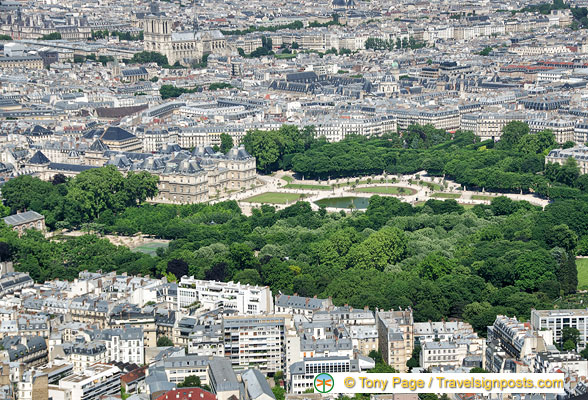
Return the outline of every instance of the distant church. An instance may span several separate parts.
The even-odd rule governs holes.
[[[229,53],[226,39],[222,33],[218,30],[206,31],[192,31],[172,32],[171,20],[165,17],[149,15],[145,17],[144,28],[144,49],[147,51],[153,51],[158,52],[167,56],[169,64],[173,64],[179,61],[182,65],[187,65],[194,60],[201,61],[204,54],[217,54],[224,55]]]

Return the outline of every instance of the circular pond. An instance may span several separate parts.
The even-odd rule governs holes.
[[[321,199],[315,202],[318,206],[329,208],[352,209],[367,209],[369,202],[369,198],[365,197],[339,197],[337,198],[327,198]]]

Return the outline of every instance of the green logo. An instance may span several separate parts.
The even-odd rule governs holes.
[[[314,380],[314,386],[315,390],[319,393],[327,393],[331,391],[334,387],[334,380],[332,376],[326,373],[322,373],[318,375],[317,375]]]

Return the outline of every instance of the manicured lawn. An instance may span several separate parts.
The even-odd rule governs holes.
[[[414,195],[416,192],[416,190],[409,188],[405,187],[389,186],[375,186],[373,187],[364,187],[355,189],[356,192],[371,193],[391,194],[402,195]]]
[[[472,204],[470,204],[458,203],[462,206],[467,210],[472,208],[476,205]],[[426,203],[423,201],[419,201],[414,204],[415,207],[420,206],[422,206]]]
[[[244,201],[255,203],[265,203],[282,204],[291,203],[296,201],[300,199],[302,195],[293,193],[287,193],[267,192],[247,198]]]
[[[147,254],[154,256],[157,254],[156,252],[158,248],[166,248],[168,247],[168,243],[164,243],[153,242],[149,243],[143,244],[132,249],[132,251],[139,252]]]
[[[294,180],[294,178],[288,175],[285,175],[281,177],[281,179],[289,183],[292,183]]]
[[[480,195],[472,195],[472,199],[475,200],[491,200],[495,198],[494,196]]]
[[[424,182],[421,184],[431,189],[432,190],[438,191],[442,190],[443,187],[440,185],[436,183],[428,182]]]
[[[461,193],[434,193],[430,196],[436,198],[452,199],[456,199],[461,197]]]
[[[355,184],[362,185],[366,184],[370,184],[387,183],[385,182],[380,182],[380,180],[372,180],[369,182],[366,180],[361,180],[357,183],[357,179],[354,179],[349,181],[349,183],[345,182],[335,184],[332,185],[338,188],[345,186],[351,186]],[[391,179],[388,180],[391,181]]]
[[[291,189],[315,190],[331,190],[332,188],[331,186],[327,185],[323,185],[303,184],[295,184],[291,183],[284,186],[284,188]]]
[[[577,257],[576,262],[578,273],[578,289],[582,289],[583,290],[588,289],[588,258],[578,258]]]
[[[276,54],[274,55],[276,59],[288,59],[295,58],[296,56],[296,54],[280,53],[282,54]]]

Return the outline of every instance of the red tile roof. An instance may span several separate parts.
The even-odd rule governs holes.
[[[144,367],[138,368],[126,374],[122,375],[120,379],[125,383],[128,384],[135,381],[145,377],[145,372],[147,368],[145,365]]]

